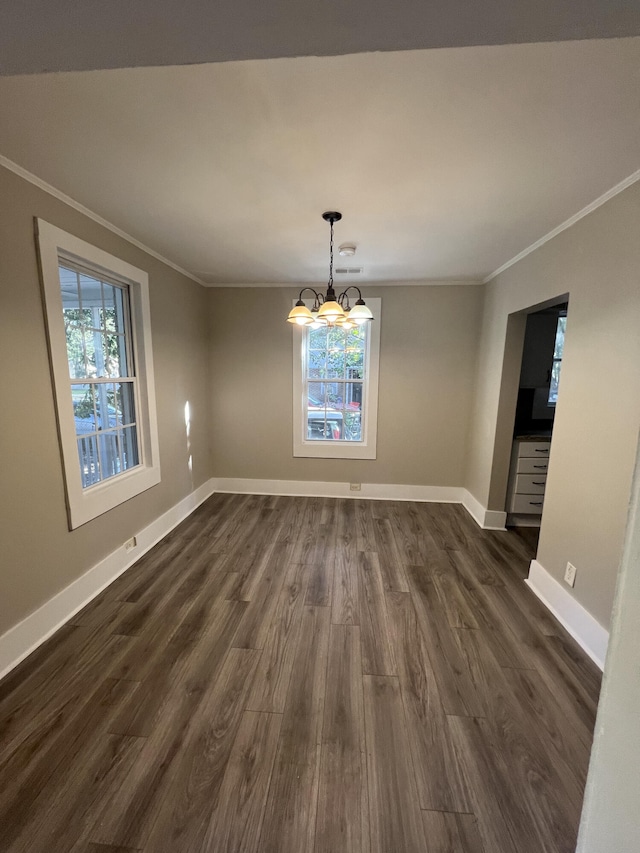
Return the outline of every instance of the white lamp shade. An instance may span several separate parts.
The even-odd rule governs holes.
[[[315,318],[309,309],[304,305],[296,305],[290,312],[287,319],[290,323],[302,326],[307,326],[314,322]]]
[[[361,325],[373,319],[373,315],[370,309],[366,305],[362,304],[360,305],[356,304],[351,309],[349,313],[349,319],[357,325]]]
[[[334,323],[339,319],[343,319],[345,316],[343,309],[337,302],[333,301],[325,302],[321,305],[318,314],[318,318],[326,320],[330,323]]]

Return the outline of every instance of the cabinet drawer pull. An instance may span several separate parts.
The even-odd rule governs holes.
[[[535,452],[542,453],[549,453],[549,451],[547,448],[543,449],[541,449],[537,448],[536,450],[535,448]]]
[[[539,502],[529,502],[530,505],[537,506],[542,506],[543,502],[541,501]]]
[[[532,484],[537,486],[541,486],[545,485],[545,483],[544,481],[540,482],[532,481]]]
[[[539,469],[543,469],[545,470],[549,467],[546,465],[533,465],[534,468]]]

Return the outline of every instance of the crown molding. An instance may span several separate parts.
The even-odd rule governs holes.
[[[202,280],[190,272],[154,250],[137,239],[64,193],[0,153],[0,165],[84,215],[95,222],[171,268],[202,286],[206,286]]]
[[[575,224],[580,220],[607,202],[612,198],[636,182],[640,179],[640,169],[639,169],[589,204],[558,226],[505,263],[483,279],[482,284],[486,284],[555,237]]]
[[[440,286],[476,286],[485,283],[479,279],[434,279],[412,280],[364,281],[341,281],[334,277],[334,286],[337,292],[355,284],[358,288],[393,287],[417,287]],[[304,287],[310,287],[319,290],[326,289],[327,281],[317,282],[287,282],[221,283],[204,281],[204,286],[210,288],[261,288],[288,289],[299,291]]]

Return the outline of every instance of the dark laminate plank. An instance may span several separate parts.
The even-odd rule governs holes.
[[[367,756],[367,769],[370,821],[371,853],[387,853],[391,851],[403,851],[407,853],[422,853],[426,848],[422,820],[412,768],[412,758],[404,718],[402,699],[397,678],[385,676],[363,676]]]
[[[427,525],[424,520],[422,509],[424,505],[412,502],[390,503],[389,514],[389,519],[392,525],[395,539],[404,565],[428,565],[435,552],[441,550],[436,544]]]
[[[358,576],[360,608],[360,619],[362,646],[362,660],[363,672],[367,674],[394,675],[398,672],[390,640],[383,584],[377,554],[370,552],[358,552]]]
[[[472,814],[455,814],[437,811],[422,811],[428,853],[488,853],[484,848],[479,834],[476,819]]]
[[[33,738],[15,753],[3,768],[0,778],[0,850],[21,850],[22,846],[14,846],[33,820],[38,809],[46,807],[48,801],[47,790],[57,772],[63,772],[70,758],[87,750],[97,737],[104,733],[114,706],[104,701],[106,697],[113,695],[112,679],[104,678],[80,701],[75,701],[68,707],[42,721],[42,727],[34,732]],[[126,638],[109,638],[122,644]]]
[[[390,521],[384,517],[373,520],[375,550],[378,554],[379,562],[385,591],[408,592],[409,588],[401,555],[396,542]]]
[[[336,551],[334,567],[334,577],[332,607],[332,623],[337,624],[359,625],[360,621],[360,606],[358,576],[358,553],[355,549],[339,547]]]
[[[309,570],[307,566],[293,564],[289,569],[284,586],[279,596],[247,705],[248,709],[255,711],[283,712],[299,640],[304,598]]]
[[[34,776],[37,781],[31,782],[29,796],[35,796],[55,768],[48,756],[48,748],[63,749],[67,729],[77,717],[85,702],[94,700],[95,695],[103,696],[123,657],[128,653],[135,641],[131,638],[115,636],[100,637],[94,634],[84,634],[85,643],[78,664],[72,663],[58,675],[57,683],[51,687],[49,702],[37,694],[31,704],[26,697],[1,720],[2,739],[0,755],[0,811],[10,802],[16,786],[27,784],[24,780]]]
[[[234,582],[227,595],[228,599],[250,601],[255,598],[260,580],[271,555],[275,547],[275,539],[269,543],[262,541],[256,543],[251,538],[250,540],[226,555],[223,566],[224,570],[234,575]]]
[[[424,809],[458,812],[470,812],[471,807],[467,789],[468,785],[454,751],[434,674],[429,660],[425,638],[418,624],[417,616],[410,595],[402,593],[387,593],[387,606],[405,713],[408,740],[415,773],[419,804]]]
[[[451,628],[479,628],[478,618],[473,607],[473,603],[465,593],[465,588],[460,582],[458,571],[451,559],[451,552],[441,551],[431,557],[430,563],[425,564],[431,576],[448,623]]]
[[[503,673],[512,701],[527,722],[527,730],[542,742],[552,764],[560,773],[564,780],[574,778],[578,806],[580,806],[588,767],[591,742],[591,734],[567,709],[564,713],[557,702],[557,696],[550,692],[537,671],[504,669]]]
[[[217,807],[207,829],[200,848],[201,852],[250,853],[258,851],[267,794],[281,726],[281,714],[246,712],[243,715],[229,759],[219,794]]]
[[[353,552],[357,551],[357,536],[356,513],[355,501],[347,498],[342,498],[335,501],[335,517],[336,533],[335,542],[336,548],[349,552]]]
[[[316,606],[331,606],[334,577],[334,569],[335,557],[332,555],[323,560],[317,558],[309,567],[309,579],[306,592],[305,604]]]
[[[221,601],[216,618],[194,650],[182,678],[162,697],[158,714],[152,731],[125,781],[106,792],[100,813],[95,815],[95,824],[91,840],[128,846],[145,846],[139,841],[146,838],[158,814],[164,794],[173,774],[180,765],[188,732],[199,707],[215,684],[229,649],[232,638],[247,605],[243,602]]]
[[[72,851],[86,844],[87,823],[93,810],[99,805],[103,792],[107,786],[122,781],[141,750],[145,740],[95,732],[82,749],[82,769],[74,769],[75,762],[73,757],[66,756],[66,761],[56,770],[59,780],[51,794],[43,797],[32,810],[24,830],[11,847],[2,848],[7,853],[25,851]]]
[[[328,671],[332,674],[327,684],[322,740],[318,806],[314,853],[333,853],[338,850],[353,853],[367,853],[370,849],[366,766],[361,653],[359,627],[332,624],[330,637]]]
[[[98,596],[79,613],[70,620],[71,624],[82,627],[86,627],[94,630],[98,628],[108,633],[113,632],[113,627],[120,624],[125,616],[136,609],[136,603]]]
[[[482,531],[468,515],[461,505],[429,503],[424,505],[424,515],[433,538],[437,546],[442,549],[465,549],[469,547],[469,543],[478,538],[482,535]]]
[[[140,848],[135,848],[119,846],[105,845],[93,843],[81,846],[72,852],[75,853],[135,853]]]
[[[154,851],[179,850],[183,853],[195,853],[202,850],[212,813],[216,810],[226,768],[236,736],[260,652],[250,649],[231,649],[218,677],[189,723],[179,761],[171,775],[166,777],[164,796],[158,808],[159,815],[148,833],[139,833],[140,844],[147,853]]]
[[[302,628],[284,714],[279,745],[271,781],[260,843],[261,853],[298,853],[302,851],[313,850],[316,818],[322,720],[324,705],[330,619],[329,608],[304,606]]]
[[[444,711],[448,714],[475,716],[483,716],[485,707],[476,689],[472,675],[458,645],[453,631],[446,620],[434,582],[427,568],[419,566],[408,566],[406,570],[412,590],[411,594],[418,616],[418,622],[426,640],[429,657],[436,679]]]
[[[283,586],[288,567],[287,557],[289,550],[287,546],[276,542],[264,566],[255,590],[254,596],[248,605],[233,642],[234,647],[243,648],[262,649],[265,645],[269,630],[280,592]]]
[[[376,550],[371,505],[375,502],[369,501],[356,500],[354,503],[354,509],[356,528],[356,547],[358,551],[365,552],[373,552]]]
[[[479,631],[458,631],[458,638],[467,655],[472,658],[486,706],[486,715],[509,771],[514,790],[520,790],[522,801],[529,806],[531,828],[538,832],[542,845],[550,830],[559,850],[570,849],[575,843],[575,831],[579,818],[583,793],[583,787],[570,765],[553,746],[549,739],[538,732],[535,715],[529,705],[519,702],[508,679],[511,671],[498,666]]]
[[[485,719],[449,716],[448,722],[458,758],[470,783],[469,790],[474,812],[478,821],[478,828],[485,850],[491,853],[540,853],[537,840],[525,835],[522,847],[518,842],[528,822],[510,783],[508,771],[492,735],[490,723]]]
[[[514,633],[499,617],[485,589],[486,584],[479,581],[475,573],[476,563],[471,560],[468,554],[458,551],[447,551],[452,566],[456,569],[460,593],[464,596],[476,619],[477,625],[483,632],[494,654],[500,665],[521,668],[532,668],[533,662]]]

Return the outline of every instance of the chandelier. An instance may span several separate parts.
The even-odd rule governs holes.
[[[306,287],[301,290],[295,306],[288,315],[287,321],[296,325],[317,328],[324,326],[336,326],[346,329],[365,324],[373,319],[373,315],[362,298],[360,290],[356,285],[350,285],[336,297],[333,279],[333,247],[334,223],[341,220],[342,214],[338,212],[330,211],[322,214],[322,218],[330,224],[330,256],[329,277],[326,294],[318,293],[314,288]],[[314,302],[311,310],[307,307],[302,299],[304,291],[311,291],[314,295]],[[355,290],[358,294],[358,300],[351,306],[348,294],[349,290]]]

